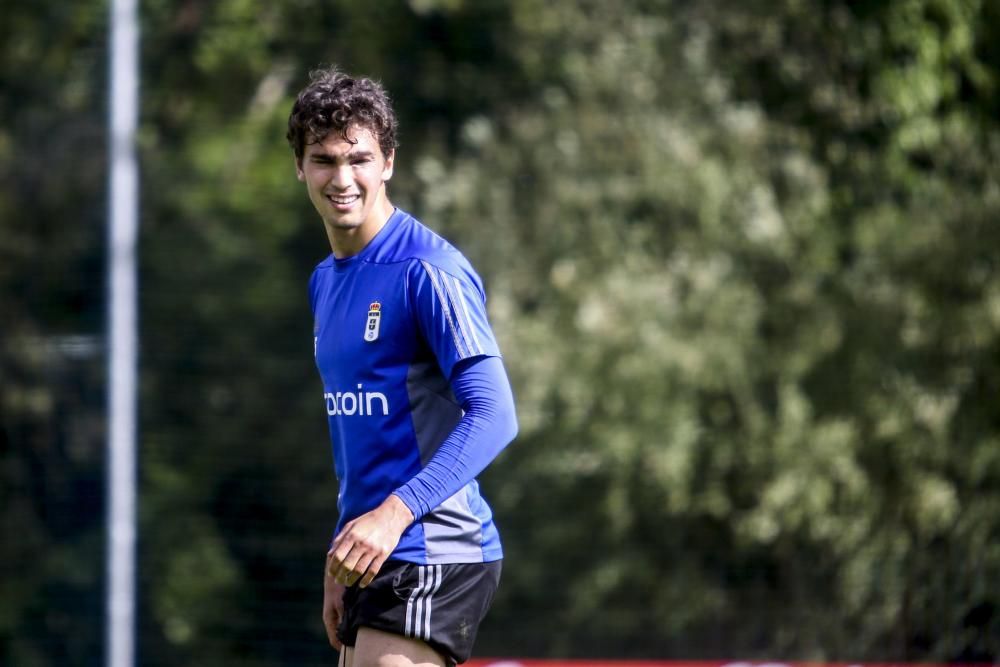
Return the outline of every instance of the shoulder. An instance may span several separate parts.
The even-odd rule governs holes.
[[[311,287],[313,285],[320,279],[327,274],[332,267],[333,263],[333,255],[331,254],[315,266],[310,277],[309,283]]]
[[[370,261],[383,263],[408,262],[410,271],[423,272],[440,272],[459,279],[468,280],[479,287],[481,282],[468,260],[455,246],[412,216],[401,210],[396,210],[399,219],[395,221],[392,242],[384,245]]]
[[[313,271],[314,276],[323,271],[328,270],[332,267],[333,263],[333,255],[331,254],[317,264]]]
[[[327,276],[331,274],[331,269],[333,262],[333,256],[331,254],[314,268],[308,282],[308,289],[311,300],[315,301],[315,293],[317,288]]]

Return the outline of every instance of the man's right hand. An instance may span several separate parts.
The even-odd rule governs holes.
[[[344,603],[343,599],[346,586],[337,583],[330,573],[330,557],[328,553],[324,574],[323,623],[330,643],[338,652],[343,648],[337,634],[337,630],[344,613]]]

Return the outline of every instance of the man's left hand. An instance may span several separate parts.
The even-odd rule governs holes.
[[[328,553],[328,573],[337,583],[349,586],[358,583],[363,589],[372,581],[396,546],[403,532],[414,520],[413,514],[397,496],[391,494],[383,503],[373,510],[350,521],[336,537]]]

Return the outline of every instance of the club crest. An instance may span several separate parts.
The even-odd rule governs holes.
[[[365,342],[373,342],[377,339],[379,335],[381,311],[381,304],[377,301],[370,304],[364,335]]]

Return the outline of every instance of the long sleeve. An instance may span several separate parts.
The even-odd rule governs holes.
[[[518,432],[513,395],[502,361],[499,357],[480,356],[464,360],[455,366],[451,380],[452,391],[464,411],[463,417],[420,472],[395,492],[418,519],[455,494],[479,474],[513,439]]]

